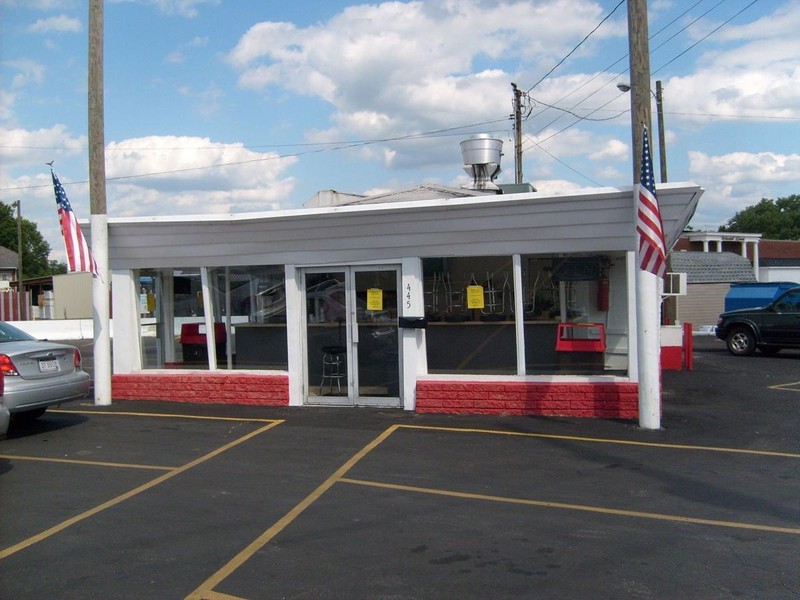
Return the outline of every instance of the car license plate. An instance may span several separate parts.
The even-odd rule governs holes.
[[[47,372],[58,371],[59,369],[58,360],[39,360],[39,366],[40,372]]]

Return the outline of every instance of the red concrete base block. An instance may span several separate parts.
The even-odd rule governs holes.
[[[249,373],[226,372],[206,373],[190,372],[192,373],[152,373],[118,374],[112,375],[112,398],[122,400],[151,400],[204,403],[220,403],[271,406],[287,406],[289,402],[289,384],[287,375],[256,375]]]
[[[625,382],[617,383],[480,382],[418,381],[416,391],[416,411],[422,413],[534,415],[553,416],[638,419],[638,384]]]
[[[679,371],[683,369],[683,347],[665,346],[661,346],[661,366],[662,370],[674,370]]]

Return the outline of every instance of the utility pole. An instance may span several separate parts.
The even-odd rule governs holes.
[[[23,320],[23,314],[22,310],[24,295],[23,277],[22,228],[21,205],[21,201],[17,200],[11,205],[16,209],[18,253],[18,269],[17,273],[18,289],[17,300],[18,320]]]
[[[103,0],[89,0],[88,106],[89,173],[90,185],[91,231],[91,248],[98,270],[98,276],[93,279],[92,293],[93,301],[94,377],[95,405],[111,405],[111,366],[110,327],[110,285],[108,269],[108,248],[104,136],[103,55]]]
[[[656,102],[658,132],[660,169],[660,180],[662,184],[668,182],[667,175],[666,150],[665,145],[665,131],[663,105],[663,89],[661,80],[656,80],[656,92],[655,96]]]
[[[644,429],[659,429],[661,413],[660,320],[660,293],[658,277],[639,267],[638,253],[634,252],[635,257],[635,289],[636,321],[635,332],[629,332],[629,339],[636,347],[634,371],[638,382],[638,400],[639,426]],[[637,223],[639,183],[641,178],[643,126],[649,127],[651,120],[649,48],[646,0],[628,0],[628,23],[631,89],[631,99],[633,174],[633,191],[632,195],[633,223]],[[630,233],[638,249],[638,235],[635,229]],[[633,361],[632,352],[629,359]]]
[[[641,173],[642,125],[647,126],[651,131],[651,112],[649,50],[647,12],[647,0],[628,0],[628,23],[631,88],[631,104],[633,171],[633,183],[638,184]]]
[[[515,152],[515,183],[519,184],[523,182],[522,155],[522,98],[523,92],[519,89],[515,83],[511,83],[514,94],[513,106],[514,111]]]

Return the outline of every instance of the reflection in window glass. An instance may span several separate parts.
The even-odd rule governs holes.
[[[285,287],[283,266],[246,266],[242,267],[223,267],[211,269],[209,276],[214,304],[215,320],[229,327],[231,343],[218,358],[219,368],[288,370],[288,364]]]
[[[178,368],[186,366],[197,369],[208,368],[207,350],[205,344],[204,310],[200,272],[200,268],[176,268],[172,269],[142,269],[138,271],[140,321],[141,325],[142,363],[144,369],[159,368]]]
[[[210,310],[215,324],[213,333],[218,369],[271,369],[286,370],[288,366],[284,272],[283,266],[256,266],[252,267],[222,267],[209,270],[209,284],[211,288],[211,307],[204,306],[200,268],[141,269],[135,275],[138,280],[143,369],[179,368],[209,369],[205,311]]]
[[[624,297],[625,255],[575,255],[548,256],[526,255],[521,256],[522,273],[525,355],[526,374],[591,374],[618,371],[621,375],[628,366],[625,354],[615,355],[600,351],[556,350],[559,322],[568,325],[562,333],[589,331],[587,325],[601,325],[608,348],[610,332],[621,342],[627,329],[627,313]],[[617,302],[610,302],[610,298],[616,292]]]
[[[487,257],[431,258],[423,260],[425,311],[429,323],[426,335],[428,368],[430,373],[516,374],[516,339],[514,321],[513,259],[509,257]]]

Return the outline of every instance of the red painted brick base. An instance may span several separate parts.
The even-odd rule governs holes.
[[[423,413],[535,415],[633,419],[638,419],[638,383],[569,383],[527,382],[473,382],[417,381],[416,412]]]
[[[156,400],[182,402],[241,404],[245,405],[287,406],[289,401],[289,384],[287,375],[255,375],[248,373],[227,372],[223,373],[193,373],[152,373],[116,374],[112,376],[112,398],[123,400]]]

